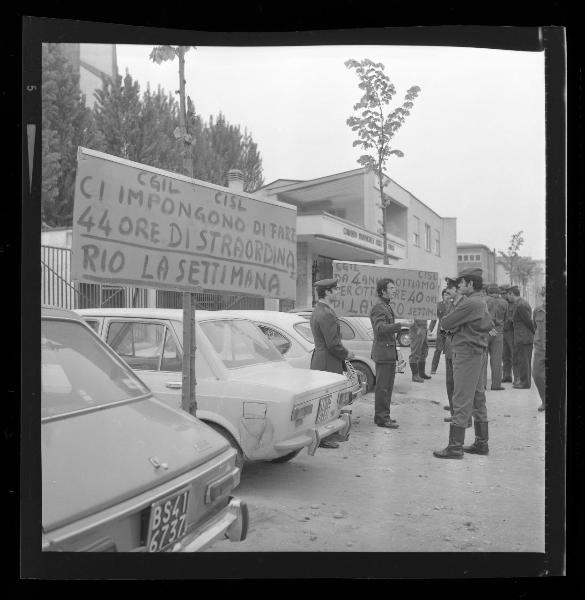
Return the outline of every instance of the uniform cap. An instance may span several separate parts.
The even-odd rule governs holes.
[[[338,283],[337,279],[332,278],[330,279],[325,279],[317,281],[314,284],[315,287],[317,287],[325,289],[331,289],[337,287]]]
[[[519,293],[519,289],[517,285],[512,285],[514,286],[510,286],[508,290],[509,291],[511,292],[514,291]]]
[[[447,285],[447,286],[451,286],[456,285],[456,279],[447,277],[445,277],[445,281]]]
[[[509,291],[510,287],[510,285],[506,284],[504,284],[500,286],[499,287],[501,293],[505,293]]]
[[[458,277],[458,278],[465,277],[482,277],[483,270],[480,268],[467,268],[459,272]]]
[[[500,289],[497,284],[492,283],[487,285],[487,293],[490,294],[495,294],[500,293]]]

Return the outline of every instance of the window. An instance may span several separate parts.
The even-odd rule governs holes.
[[[169,329],[167,327],[161,367],[161,371],[168,371],[177,372],[182,371],[182,356],[172,335]]]
[[[90,320],[86,319],[85,322],[97,333],[99,333],[99,329],[100,323],[98,320]]]
[[[463,257],[463,261],[466,262],[470,261],[469,260],[469,255],[464,255]]]
[[[291,342],[288,338],[278,331],[266,325],[258,324],[258,325],[261,330],[266,336],[275,346],[279,352],[283,355],[287,353],[291,346]]]
[[[201,329],[208,339],[221,360],[228,369],[257,364],[264,364],[284,360],[273,344],[268,341],[259,328],[250,321],[240,320],[235,321],[229,320],[218,320],[200,322]]]
[[[332,215],[344,219],[346,218],[346,209],[344,208],[339,208],[337,209],[330,209],[325,212],[327,212]]]
[[[463,258],[462,255],[458,255],[457,260],[460,262],[462,262]]]
[[[435,230],[435,255],[440,256],[440,234],[439,230]]]
[[[314,338],[310,326],[309,322],[303,323],[302,322],[294,325],[293,328],[301,335],[308,341],[313,344],[314,342]]]
[[[420,245],[420,220],[418,217],[414,217],[413,243],[413,245],[417,246],[418,248]]]
[[[109,326],[106,340],[113,350],[125,360],[131,368],[141,370],[159,370],[163,349],[165,345],[165,328],[163,324],[139,322],[114,321]]]
[[[475,260],[479,262],[480,260],[481,262],[481,257],[478,253],[476,256],[475,254]]]
[[[56,320],[43,320],[41,331],[41,417],[45,418],[73,412],[87,408],[108,404],[147,395],[149,391],[129,369],[114,359],[101,342],[94,337],[82,323]]]
[[[355,337],[355,333],[348,323],[338,318],[338,322],[340,326],[340,330],[341,338],[345,340],[354,339]]]
[[[431,251],[431,229],[430,225],[426,224],[425,225],[425,250],[429,252]]]

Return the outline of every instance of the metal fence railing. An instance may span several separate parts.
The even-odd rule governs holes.
[[[73,282],[71,278],[71,249],[49,246],[41,246],[41,303],[69,309],[106,307],[111,308],[144,308],[149,306],[148,290],[144,288]],[[253,309],[264,309],[264,298],[231,294],[205,292],[195,294],[196,308],[202,310]],[[182,292],[156,290],[156,308],[182,308]]]

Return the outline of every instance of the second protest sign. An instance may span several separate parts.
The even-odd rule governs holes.
[[[341,316],[369,316],[372,307],[378,299],[376,288],[377,281],[382,278],[388,278],[393,279],[396,286],[397,294],[391,305],[397,318],[410,319],[436,319],[436,305],[440,297],[439,281],[437,272],[394,268],[389,266],[364,263],[341,261],[333,261],[333,275],[338,280],[339,294],[338,300],[334,305],[335,312]]]

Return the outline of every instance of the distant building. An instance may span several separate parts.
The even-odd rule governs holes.
[[[87,44],[63,43],[61,46],[72,65],[75,73],[79,76],[79,84],[81,91],[86,96],[86,104],[90,109],[95,105],[94,91],[102,88],[102,78],[115,79],[118,74],[116,44]]]
[[[457,267],[458,271],[468,268],[478,267],[483,270],[483,281],[486,283],[497,283],[496,264],[496,252],[485,245],[481,244],[461,243],[457,243]]]
[[[376,175],[363,168],[305,181],[279,179],[264,186],[256,194],[297,206],[297,263],[298,273],[296,307],[310,306],[312,301],[312,287],[315,280],[332,277],[332,260],[339,260],[383,264],[383,239],[381,227],[380,195]],[[436,271],[441,278],[457,273],[456,218],[443,218],[408,191],[386,176],[384,191],[388,204],[386,216],[389,265],[397,268]]]

